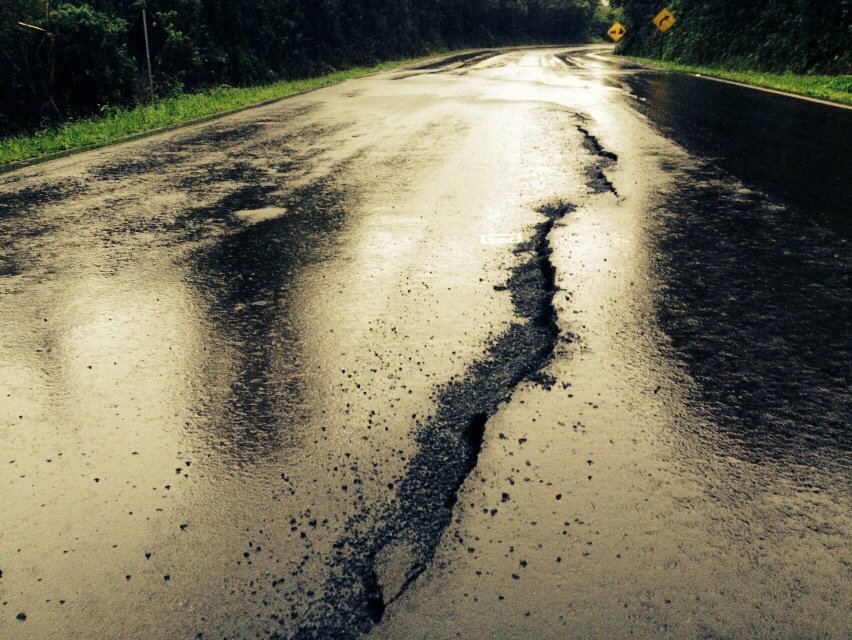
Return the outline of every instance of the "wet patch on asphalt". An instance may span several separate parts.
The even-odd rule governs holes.
[[[584,52],[573,51],[556,54],[552,57],[554,57],[568,67],[572,72],[581,74],[590,70],[591,69],[597,69],[598,67],[597,63],[590,63],[586,56],[580,55]]]
[[[179,183],[180,189],[203,191],[208,185],[217,185],[222,182],[239,182],[248,183],[257,182],[263,179],[264,173],[260,168],[248,162],[238,161],[233,163],[225,163],[217,162],[201,165],[194,171],[180,179]]]
[[[176,165],[184,157],[179,153],[158,151],[145,153],[133,158],[100,166],[91,170],[90,175],[98,180],[119,182],[133,176],[137,175],[164,171],[167,167]]]
[[[164,171],[169,167],[177,165],[191,154],[221,150],[226,150],[238,143],[250,140],[258,134],[263,125],[250,123],[237,126],[208,126],[201,132],[182,136],[167,143],[162,147],[148,147],[141,153],[137,153],[127,159],[98,166],[90,170],[90,175],[99,180],[120,181],[135,176]]]
[[[271,221],[263,219],[270,210],[275,209],[295,214],[299,219],[304,211],[335,211],[339,200],[337,195],[329,196],[326,186],[341,173],[343,164],[328,173],[326,177],[294,189],[289,183],[291,176],[285,173],[278,175],[252,168],[241,170],[247,181],[234,181],[237,186],[213,202],[189,210],[175,221],[175,226],[183,229],[196,228],[203,229],[205,224],[213,222],[227,228],[236,228]],[[204,186],[188,179],[184,187],[191,190],[200,189]],[[294,160],[294,164],[302,165],[302,160]]]
[[[732,456],[762,463],[794,459],[799,464],[825,465],[837,455],[822,455],[820,450],[852,452],[848,418],[852,411],[848,382],[852,328],[852,254],[845,239],[802,214],[738,183],[714,166],[709,164],[680,169],[679,187],[657,205],[653,233],[660,258],[655,268],[659,282],[656,308],[660,324],[671,340],[671,347],[696,382],[695,402],[701,402],[717,427],[711,437]]]
[[[71,197],[85,193],[86,189],[83,184],[75,180],[65,180],[57,182],[25,187],[19,190],[0,194],[0,219],[14,215],[30,212],[34,209],[48,205],[58,204]]]
[[[191,220],[206,221],[218,220],[223,222],[238,223],[231,215],[236,212],[265,208],[276,205],[276,199],[270,196],[278,189],[275,185],[250,183],[241,185],[212,204],[197,208],[182,216],[180,222],[186,222]]]
[[[207,314],[224,335],[240,335],[242,342],[256,346],[236,356],[234,374],[236,379],[226,400],[227,410],[206,426],[206,436],[222,458],[255,464],[281,449],[280,439],[293,436],[279,426],[283,423],[297,422],[298,409],[302,406],[302,376],[298,374],[300,355],[296,346],[282,356],[281,332],[292,333],[291,308],[285,302],[293,296],[297,284],[292,277],[309,265],[329,258],[346,217],[346,194],[335,182],[334,174],[290,193],[286,199],[287,215],[251,224],[234,221],[240,228],[213,245],[195,251],[192,256],[194,283],[211,303]],[[287,384],[281,384],[282,367],[277,360],[292,363],[283,368],[292,376]],[[232,199],[219,213],[230,214],[236,200]],[[262,200],[262,194],[251,193],[244,198]],[[235,420],[233,416],[252,416],[247,422]]]
[[[556,58],[567,66],[572,68],[577,69],[581,68],[578,63],[577,59],[571,56],[567,53],[555,54]]]
[[[438,61],[414,67],[408,67],[409,71],[401,73],[392,77],[392,80],[402,80],[413,77],[450,72],[459,72],[458,75],[464,75],[465,70],[479,63],[501,54],[499,51],[490,51],[488,52],[481,52],[461,54],[442,59]]]
[[[200,204],[189,208],[179,215],[172,224],[173,228],[205,234],[215,227],[222,229],[237,229],[247,225],[268,222],[278,216],[270,215],[273,210],[298,213],[310,207],[323,208],[336,206],[337,199],[324,196],[327,190],[317,185],[328,185],[330,179],[340,176],[343,167],[354,160],[354,156],[336,164],[321,180],[309,180],[307,175],[317,158],[328,151],[326,147],[309,145],[296,146],[301,135],[313,140],[321,140],[332,132],[347,127],[343,124],[333,128],[308,127],[296,133],[263,138],[261,143],[247,147],[238,147],[226,154],[225,160],[197,165],[184,172],[179,182],[180,189],[199,198]]]
[[[348,533],[335,544],[335,554],[328,562],[332,576],[321,597],[311,609],[293,637],[300,640],[312,638],[357,638],[381,620],[385,608],[399,598],[429,566],[444,530],[450,524],[459,489],[476,464],[488,421],[521,381],[533,378],[551,359],[559,337],[553,300],[556,289],[548,237],[556,222],[575,209],[572,205],[559,202],[539,209],[546,219],[535,227],[531,238],[517,247],[516,253],[525,258],[513,269],[507,284],[518,319],[501,337],[488,347],[486,357],[472,365],[462,379],[451,381],[437,392],[435,415],[416,422],[417,453],[412,458],[391,512],[372,518],[359,517],[347,525]],[[381,521],[383,528],[377,531],[369,523]]]
[[[449,66],[457,63],[461,63],[458,68],[472,65],[482,60],[484,60],[499,54],[499,51],[489,51],[483,52],[474,52],[458,54],[432,62],[412,67],[410,69],[419,70],[428,70],[443,69]]]
[[[663,132],[699,157],[711,158],[728,172],[832,226],[848,239],[852,231],[852,190],[848,187],[852,180],[852,136],[847,135],[852,126],[852,110],[826,106],[805,100],[784,98],[768,93],[696,77],[691,74],[645,71],[620,76],[612,83],[631,96],[633,107]]]
[[[118,160],[96,166],[89,170],[89,175],[99,180],[118,182],[136,176],[166,171],[171,167],[180,165],[193,156],[219,152],[231,153],[240,148],[240,152],[234,158],[234,164],[210,164],[204,167],[201,174],[182,179],[181,186],[188,179],[210,184],[222,179],[228,179],[227,172],[246,172],[250,166],[243,156],[249,151],[240,147],[244,144],[255,145],[258,139],[263,140],[262,130],[268,122],[276,122],[275,118],[265,117],[252,122],[235,125],[206,125],[202,131],[179,135],[160,146],[149,144],[140,150],[134,150],[131,155],[118,156]],[[309,112],[311,107],[287,110],[287,118],[293,118]],[[282,138],[276,137],[269,141],[284,144],[297,138],[294,132]],[[304,132],[312,136],[317,132]],[[275,151],[280,155],[280,148]]]
[[[7,278],[22,275],[27,269],[31,267],[32,261],[28,261],[26,257],[20,254],[6,255],[0,256],[0,278]]]
[[[38,259],[22,247],[27,244],[46,236],[55,230],[55,225],[44,221],[43,209],[59,204],[87,190],[79,181],[69,179],[41,185],[25,187],[0,194],[0,278],[11,278],[22,275],[33,267]],[[8,282],[2,282],[4,288]]]
[[[235,126],[219,125],[206,127],[200,132],[183,136],[174,141],[171,146],[178,146],[182,148],[189,146],[194,148],[201,147],[206,150],[227,148],[238,142],[248,141],[258,135],[263,125],[253,122],[245,123]]]

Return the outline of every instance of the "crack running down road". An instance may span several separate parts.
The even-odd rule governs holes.
[[[0,638],[416,638],[843,637],[849,627],[849,454],[850,264],[843,185],[851,181],[847,112],[619,65],[596,56],[599,46],[482,52],[364,78],[197,126],[4,174],[0,187]],[[753,124],[736,143],[726,138],[731,112]],[[809,199],[801,177],[816,167],[825,188]],[[813,123],[814,138],[786,135],[803,119]]]

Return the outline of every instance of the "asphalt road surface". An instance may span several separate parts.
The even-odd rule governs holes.
[[[375,75],[175,132],[0,175],[0,637],[5,639],[410,638],[848,638],[852,626],[850,465],[852,265],[848,236],[851,110],[613,64],[587,50],[561,48],[480,54]]]

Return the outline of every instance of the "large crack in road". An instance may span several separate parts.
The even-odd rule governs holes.
[[[572,204],[559,201],[540,206],[537,211],[544,219],[533,227],[530,237],[513,250],[522,260],[513,268],[504,288],[510,292],[515,316],[523,321],[513,322],[505,333],[486,349],[486,357],[473,363],[461,379],[449,383],[435,394],[435,415],[425,419],[416,432],[417,454],[412,458],[392,509],[373,520],[386,525],[378,531],[361,517],[346,527],[357,534],[345,536],[334,545],[337,552],[330,564],[332,577],[321,600],[310,611],[307,622],[295,633],[295,639],[336,638],[347,640],[359,637],[381,621],[388,606],[398,600],[431,564],[439,542],[451,520],[460,489],[476,465],[489,419],[503,403],[510,402],[513,391],[524,379],[548,386],[553,381],[541,373],[552,357],[560,334],[553,298],[557,290],[556,273],[549,237],[557,223],[577,208]],[[617,193],[602,171],[617,162],[617,155],[604,149],[598,139],[583,127],[578,125],[588,157],[585,182],[591,194]]]
[[[474,363],[460,380],[452,381],[437,392],[434,415],[422,421],[415,436],[418,448],[409,465],[391,511],[367,523],[362,517],[348,524],[348,533],[334,545],[337,552],[330,562],[332,578],[326,586],[324,597],[310,610],[304,623],[293,637],[300,639],[317,638],[354,639],[380,621],[387,606],[397,600],[430,564],[440,538],[450,522],[458,491],[476,464],[489,418],[501,404],[509,401],[513,390],[522,380],[534,378],[552,356],[559,334],[553,300],[557,288],[548,237],[555,224],[575,208],[570,203],[558,202],[542,206],[538,212],[546,218],[535,226],[530,238],[514,249],[521,260],[512,270],[506,286],[511,295],[516,316],[523,321],[513,322],[505,333],[486,349],[486,357]],[[376,531],[373,522],[385,524]]]

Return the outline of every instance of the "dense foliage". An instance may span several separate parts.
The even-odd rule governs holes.
[[[593,23],[598,0],[71,0],[49,3],[44,0],[0,0],[0,134],[24,130],[49,121],[59,121],[90,114],[111,105],[128,105],[145,98],[148,90],[141,9],[147,7],[149,36],[157,94],[166,95],[218,85],[246,85],[311,75],[342,67],[417,54],[444,47],[479,46],[526,41],[566,42],[586,38]],[[21,26],[20,21],[45,30]]]
[[[619,10],[628,29],[628,35],[618,49],[625,53],[654,57],[690,64],[721,65],[745,69],[802,73],[852,73],[852,0],[668,0],[611,0],[611,5]],[[679,22],[664,35],[660,34],[650,21],[667,3]]]

